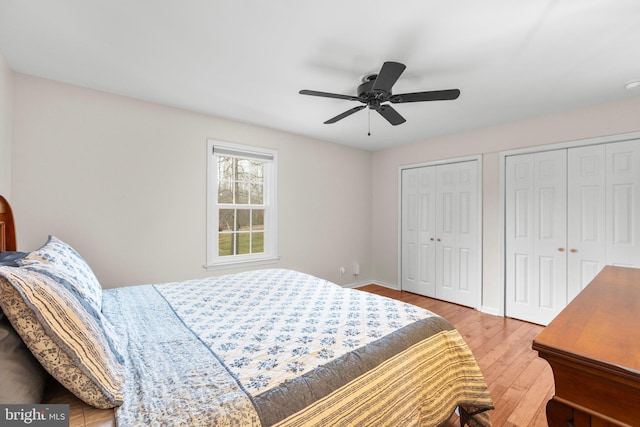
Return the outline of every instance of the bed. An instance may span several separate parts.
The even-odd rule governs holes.
[[[16,251],[14,225],[10,207],[0,195],[0,228],[3,232],[0,263],[0,307],[13,330],[47,378],[45,388],[29,398],[45,402],[69,404],[71,425],[133,425],[350,426],[437,426],[445,424],[455,410],[460,412],[460,425],[489,426],[492,403],[483,375],[464,340],[448,321],[424,309],[373,294],[342,287],[310,275],[286,269],[267,269],[173,283],[151,284],[103,290],[85,260],[69,244],[51,235],[41,248],[25,253]]]

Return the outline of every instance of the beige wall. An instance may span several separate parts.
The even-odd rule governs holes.
[[[479,154],[483,156],[483,309],[496,312],[500,307],[499,152],[504,150],[640,131],[640,97],[440,138],[373,153],[264,128],[162,106],[6,71],[6,63],[0,60],[0,118],[2,122],[0,186],[10,187],[14,210],[18,220],[19,246],[26,250],[40,246],[50,233],[67,240],[87,258],[106,287],[183,279],[233,271],[205,272],[202,266],[205,260],[205,205],[206,139],[211,138],[278,149],[279,153],[279,222],[280,262],[271,266],[298,269],[343,284],[372,281],[397,287],[398,227],[398,167],[402,165]],[[361,264],[361,276],[353,277],[349,271],[354,260]],[[13,163],[3,154],[10,149],[11,130],[13,126]],[[340,265],[348,268],[345,277],[338,274]]]
[[[374,152],[372,165],[373,175],[373,246],[373,276],[379,281],[396,286],[398,282],[398,167],[403,165],[462,156],[482,154],[483,159],[483,310],[499,312],[500,304],[500,223],[499,202],[500,190],[499,167],[499,151],[583,139],[593,137],[640,131],[640,96],[622,101],[526,120],[466,133],[433,139],[419,143]]]
[[[1,52],[0,53],[0,194],[11,200],[11,174],[12,120],[13,86],[13,74],[9,66]]]
[[[208,138],[273,148],[279,151],[279,263],[267,266],[298,269],[341,284],[371,280],[371,152],[365,151],[214,117],[203,115],[16,73],[14,77],[13,150],[13,207],[18,223],[18,246],[26,251],[39,247],[51,233],[71,243],[88,261],[105,287],[178,280],[237,271],[226,270],[207,273],[202,267],[205,261],[206,142]],[[355,278],[349,271],[354,260],[361,264],[361,275]],[[339,266],[347,267],[347,275],[339,276]]]

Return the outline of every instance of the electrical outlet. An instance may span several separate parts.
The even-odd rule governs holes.
[[[340,275],[344,275],[346,271],[345,268],[346,267],[341,266],[339,270]]]

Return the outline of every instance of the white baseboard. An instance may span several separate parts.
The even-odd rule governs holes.
[[[367,285],[373,283],[370,281],[366,281],[362,282],[356,282],[348,284],[342,285],[340,285],[344,288],[352,288],[350,289],[356,288]]]
[[[380,281],[371,281],[370,284],[373,284],[381,286],[395,290],[400,290],[398,286],[394,284]]]
[[[381,286],[389,288],[395,290],[399,290],[397,286],[393,284],[379,281],[372,280],[368,280],[368,281],[357,282],[349,284],[343,285],[341,285],[342,287],[347,288],[356,288],[372,284]]]

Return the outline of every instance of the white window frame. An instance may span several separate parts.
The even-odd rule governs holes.
[[[209,139],[207,143],[207,251],[205,269],[210,270],[233,267],[240,267],[272,263],[278,261],[277,241],[277,151],[260,147],[256,147]],[[215,153],[248,158],[258,159],[264,162],[264,175],[263,200],[265,212],[264,225],[264,252],[257,254],[247,254],[218,256],[218,221],[219,209],[225,207],[218,204],[218,164]]]

